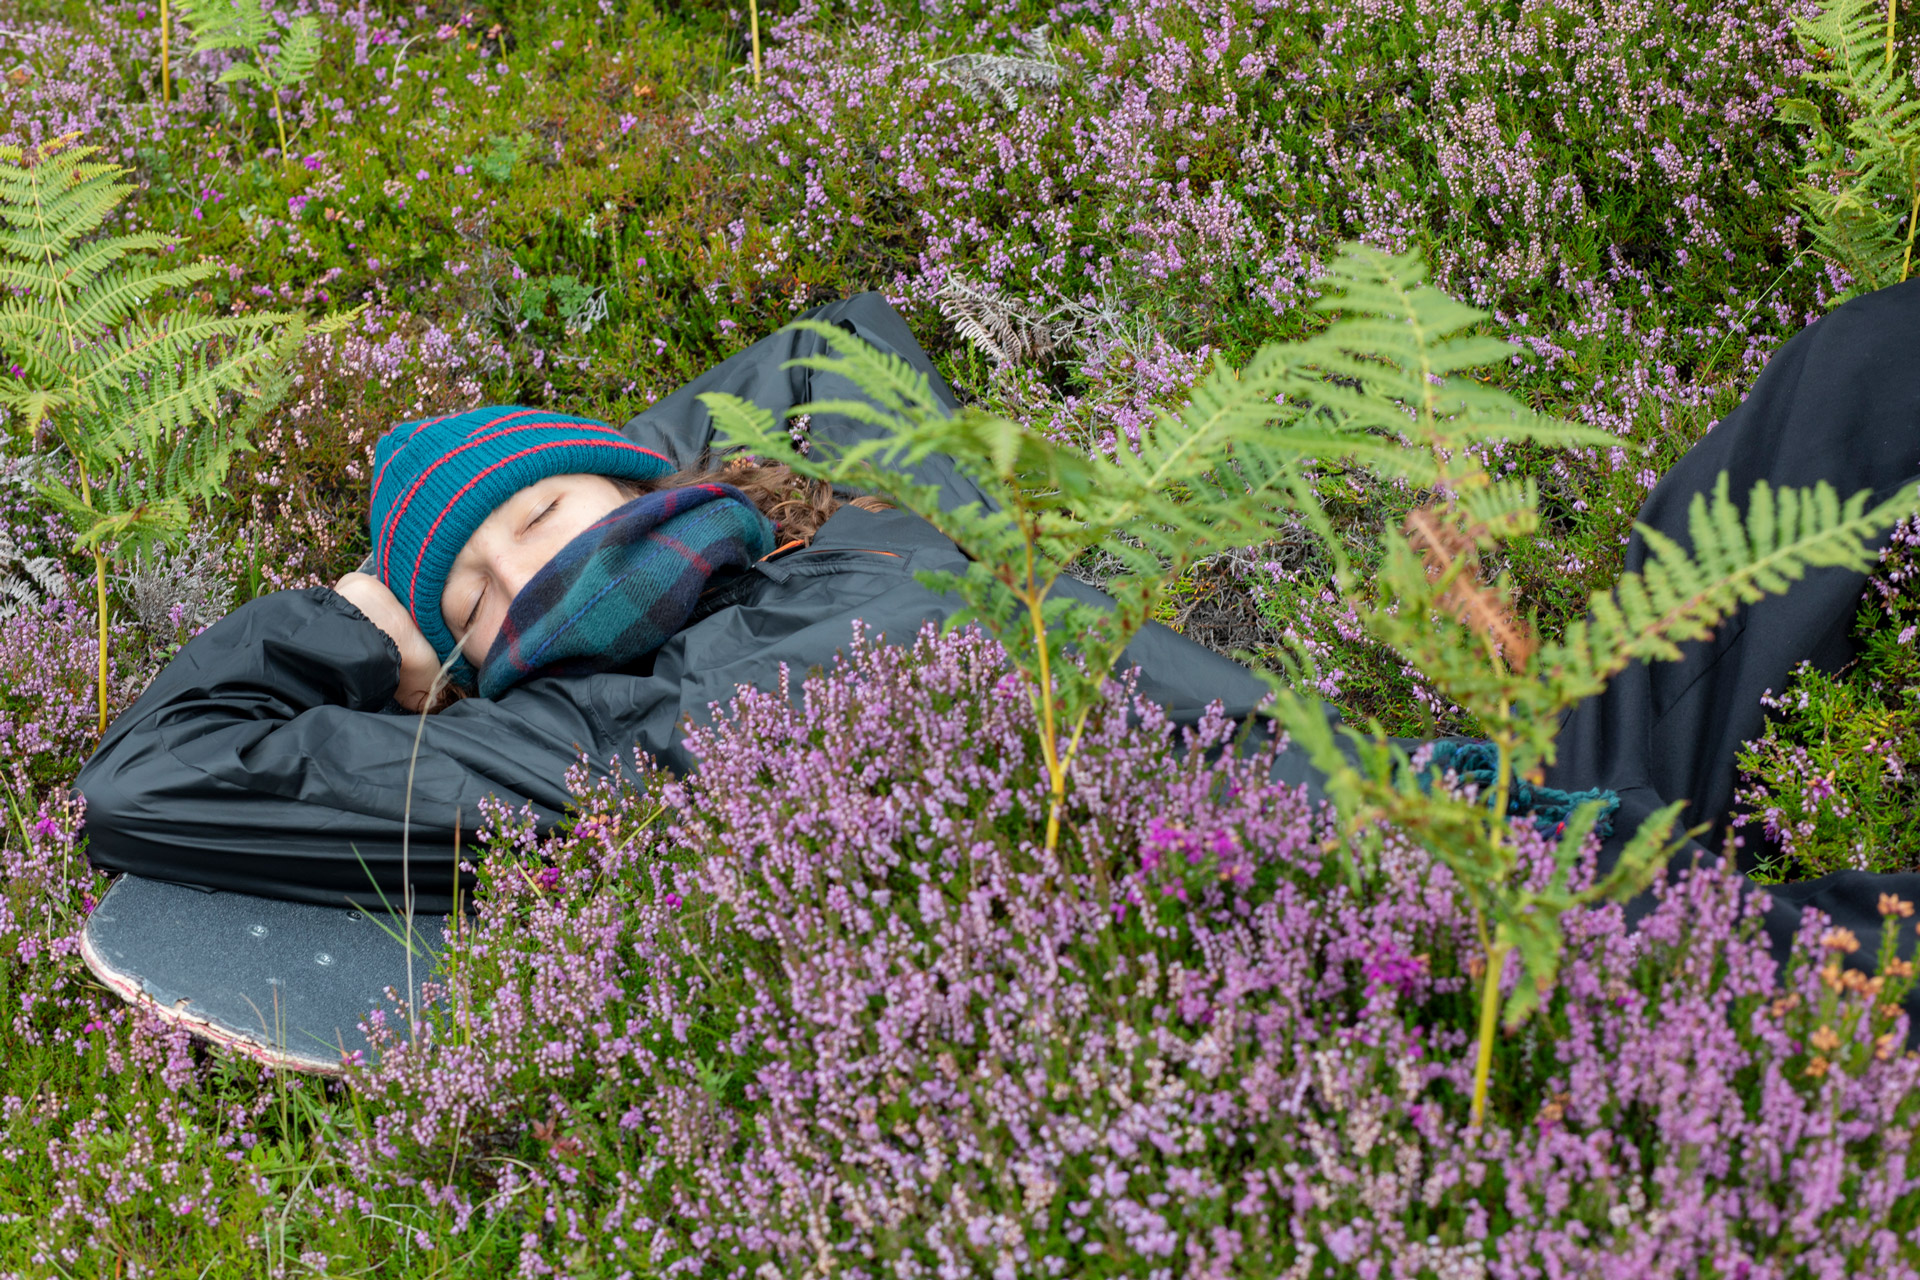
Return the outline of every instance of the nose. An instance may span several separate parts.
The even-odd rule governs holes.
[[[500,604],[503,614],[538,569],[539,561],[532,549],[524,545],[509,543],[496,549],[490,557],[490,568],[501,589]]]

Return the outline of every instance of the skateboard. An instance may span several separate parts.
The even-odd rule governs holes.
[[[125,874],[113,883],[81,929],[81,955],[92,972],[115,993],[208,1041],[278,1069],[333,1075],[345,1072],[344,1054],[357,1049],[372,1063],[379,1055],[358,1026],[374,1008],[387,1008],[390,1026],[395,1023],[391,995],[405,999],[409,985],[406,921],[375,906],[371,912],[211,891]],[[442,943],[442,917],[416,914],[413,921],[412,994],[433,974]]]

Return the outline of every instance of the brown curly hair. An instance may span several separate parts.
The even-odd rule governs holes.
[[[785,464],[738,457],[719,467],[689,468],[647,481],[614,480],[615,485],[631,495],[698,484],[721,483],[739,488],[775,526],[776,545],[809,544],[822,526],[843,504],[825,480],[803,478]],[[853,499],[850,504],[869,511],[890,510],[890,505],[879,499],[864,496]]]

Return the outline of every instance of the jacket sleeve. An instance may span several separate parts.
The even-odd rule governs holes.
[[[192,639],[129,710],[114,723],[75,784],[86,800],[90,858],[96,865],[204,887],[338,905],[350,897],[376,907],[382,893],[397,905],[405,868],[419,910],[442,912],[452,908],[454,831],[477,829],[483,797],[532,807],[544,826],[566,806],[565,774],[583,753],[603,767],[619,749],[562,680],[539,681],[496,701],[469,699],[431,717],[385,714],[397,683],[399,659],[391,640],[343,597],[320,587],[264,595]],[[411,836],[402,847],[411,772]]]

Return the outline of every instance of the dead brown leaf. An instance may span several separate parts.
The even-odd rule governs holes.
[[[1429,582],[1437,582],[1458,567],[1440,597],[1439,604],[1460,621],[1480,633],[1491,635],[1509,668],[1522,671],[1535,650],[1537,642],[1523,622],[1513,616],[1503,593],[1481,579],[1475,531],[1463,527],[1450,508],[1437,503],[1412,510],[1404,525],[1407,537],[1426,565]]]

